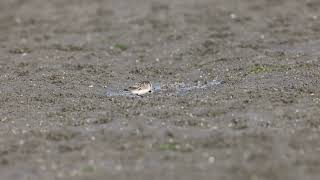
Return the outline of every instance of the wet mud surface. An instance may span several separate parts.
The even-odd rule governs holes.
[[[94,179],[237,179],[241,180],[294,179],[319,179],[320,175],[320,86],[319,80],[320,74],[320,4],[318,0],[301,1],[297,0],[174,0],[170,1],[150,0],[105,0],[79,1],[5,0],[0,2],[0,169],[1,179],[27,179],[38,180],[73,179],[77,180]],[[110,96],[109,92],[143,80],[147,80],[174,88],[145,95],[141,98],[120,95]],[[210,85],[213,80],[221,83]]]

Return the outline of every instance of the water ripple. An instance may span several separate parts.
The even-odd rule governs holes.
[[[152,93],[157,93],[157,94],[165,92],[170,92],[174,94],[181,95],[186,94],[184,93],[190,92],[201,89],[205,89],[212,88],[218,85],[220,85],[224,83],[224,81],[218,80],[214,80],[204,83],[200,83],[200,82],[195,85],[193,84],[184,83],[164,84],[157,82],[152,83],[153,88]],[[125,91],[124,90],[119,88],[114,88],[116,89],[108,89],[106,93],[106,96],[109,97],[122,96],[135,97],[135,95],[133,95],[129,92]]]

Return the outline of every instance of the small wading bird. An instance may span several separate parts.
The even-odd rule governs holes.
[[[144,81],[137,83],[131,86],[126,89],[123,90],[126,91],[130,91],[132,94],[139,95],[139,96],[144,94],[152,92],[152,84],[148,81]]]

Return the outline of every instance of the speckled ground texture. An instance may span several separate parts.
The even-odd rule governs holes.
[[[102,180],[106,179],[173,180],[179,179],[188,180],[199,179],[236,180],[315,180],[320,178],[320,61],[320,2],[316,0],[123,0],[25,0],[1,0],[0,5],[0,169],[1,179],[12,180]],[[149,80],[163,85],[192,84],[204,84],[216,79],[225,83],[202,89],[194,89],[182,94],[172,93],[152,93],[143,97],[121,96],[106,96],[107,89],[120,89],[141,80]]]

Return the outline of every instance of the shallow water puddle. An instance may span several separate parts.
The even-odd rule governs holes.
[[[320,55],[320,40],[309,40],[311,41],[297,43],[289,46],[287,45],[281,45],[270,49],[271,52],[275,52],[282,51],[288,54],[297,55],[305,55],[316,56],[316,57]]]
[[[173,94],[182,95],[188,92],[201,89],[208,89],[214,87],[218,85],[223,84],[223,81],[219,80],[213,80],[205,83],[203,83],[197,82],[199,83],[195,85],[193,84],[182,83],[166,84],[162,84],[158,82],[152,83],[153,89],[152,93],[157,93],[157,94],[165,92],[169,92]],[[116,88],[112,89],[108,89],[106,93],[106,96],[110,97],[121,96],[136,97],[136,95],[133,95],[129,92],[122,90],[125,88],[119,89],[121,88]]]

